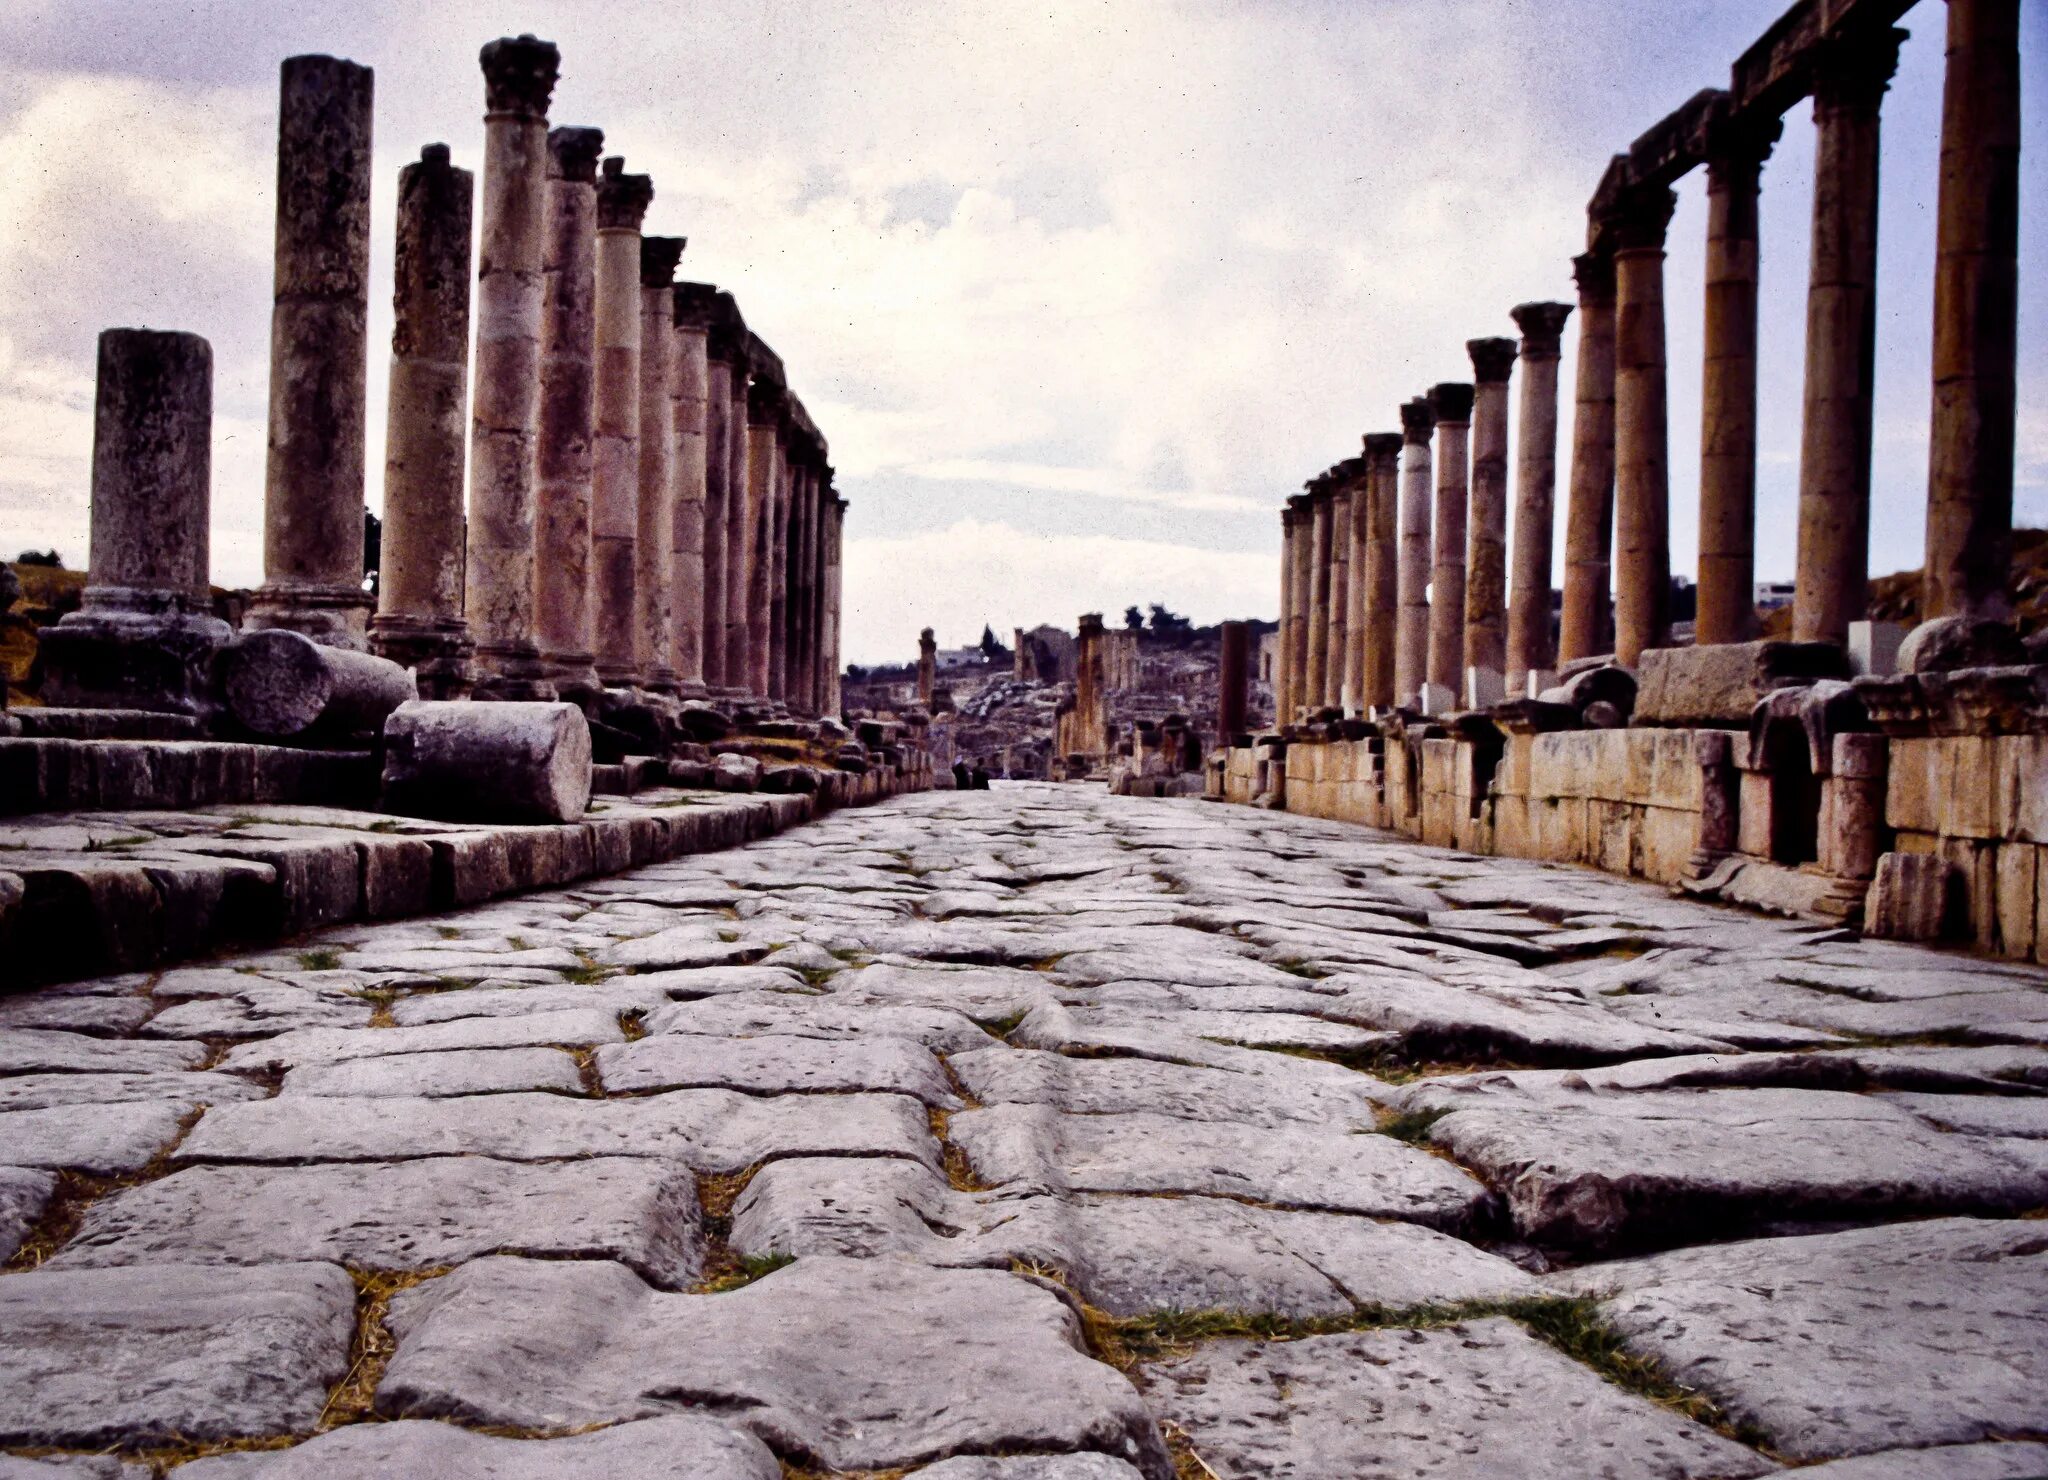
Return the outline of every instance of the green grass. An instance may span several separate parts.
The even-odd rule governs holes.
[[[741,1288],[794,1262],[794,1256],[780,1252],[763,1255],[734,1256],[730,1267],[704,1282],[698,1289],[698,1293],[715,1294]]]
[[[1430,1130],[1436,1123],[1453,1112],[1448,1106],[1393,1113],[1378,1126],[1378,1133],[1421,1147],[1430,1143]]]
[[[303,969],[310,971],[332,970],[342,966],[342,954],[339,950],[331,948],[317,948],[297,953],[296,960]]]

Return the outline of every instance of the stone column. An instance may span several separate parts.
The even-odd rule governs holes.
[[[1705,282],[1705,315],[1696,644],[1704,645],[1746,642],[1755,636],[1754,524],[1756,469],[1756,388],[1759,178],[1762,165],[1780,130],[1774,118],[1767,129],[1722,127],[1710,139],[1707,172],[1708,219]]]
[[[1428,676],[1431,602],[1430,583],[1431,539],[1431,438],[1435,416],[1428,397],[1418,397],[1402,405],[1403,443],[1399,472],[1399,543],[1397,569],[1397,619],[1395,645],[1395,703],[1405,707],[1420,707],[1422,690]]]
[[[770,622],[773,510],[780,473],[779,443],[784,401],[783,389],[771,381],[756,379],[749,388],[748,425],[749,533],[747,559],[747,621],[748,692],[758,703],[769,700]]]
[[[1506,690],[1509,698],[1530,697],[1530,674],[1543,686],[1554,678],[1555,655],[1551,629],[1551,580],[1556,458],[1558,373],[1561,334],[1572,307],[1561,303],[1525,303],[1511,312],[1521,332],[1520,355],[1523,370],[1518,421],[1519,436],[1508,621]]]
[[[1296,724],[1308,706],[1307,671],[1309,644],[1309,616],[1311,599],[1314,515],[1308,494],[1298,494],[1290,498],[1289,505],[1294,514],[1294,535],[1291,545],[1292,582],[1289,605],[1294,618],[1293,633],[1288,647],[1289,708],[1278,724]]]
[[[1873,407],[1880,103],[1894,69],[1903,31],[1887,30],[1828,47],[1815,62],[1813,105],[1817,136],[1793,636],[1796,640],[1846,643],[1848,624],[1864,617],[1868,602],[1869,496]]]
[[[1345,465],[1351,470],[1347,481],[1345,523],[1348,530],[1346,624],[1343,678],[1343,696],[1346,713],[1351,717],[1363,713],[1366,707],[1367,580],[1371,522],[1371,489],[1369,463],[1364,457],[1349,459]]]
[[[673,344],[673,275],[685,243],[681,237],[642,237],[640,271],[641,353],[637,528],[635,563],[636,652],[645,686],[657,692],[674,694],[680,687],[676,665],[674,558],[677,511]]]
[[[366,386],[373,75],[369,68],[326,56],[298,56],[282,63],[264,538],[265,582],[250,604],[248,626],[294,630],[321,642],[364,651],[371,599],[364,587]]]
[[[844,515],[848,505],[846,500],[829,495],[826,504],[830,519],[827,565],[828,592],[828,657],[825,708],[827,715],[838,716],[843,713],[842,684],[844,668],[842,643],[843,623],[843,583],[844,565],[843,542]]]
[[[1296,535],[1296,517],[1291,501],[1281,509],[1282,534],[1280,555],[1281,571],[1279,619],[1279,633],[1273,682],[1276,726],[1285,724],[1292,712],[1291,675],[1292,640],[1295,628],[1293,595],[1294,579],[1294,546]]]
[[[1349,463],[1339,463],[1331,472],[1325,498],[1331,510],[1329,615],[1327,621],[1325,682],[1321,702],[1323,707],[1344,713],[1346,698],[1345,681],[1349,650],[1350,548],[1352,540],[1351,483]]]
[[[1364,636],[1365,674],[1361,703],[1363,709],[1391,707],[1395,701],[1395,652],[1399,609],[1398,570],[1400,547],[1399,498],[1399,462],[1403,441],[1401,433],[1368,434],[1363,440],[1367,464],[1367,543],[1365,557],[1365,625]]]
[[[1328,670],[1333,518],[1328,476],[1320,475],[1307,485],[1310,497],[1309,516],[1310,563],[1307,616],[1307,648],[1303,705],[1310,715],[1324,708]]]
[[[729,427],[731,365],[718,353],[713,328],[716,311],[716,290],[711,285],[692,283],[676,287],[678,324],[691,326],[704,340],[703,447],[704,477],[701,627],[702,668],[706,693],[715,696],[724,693],[726,525],[728,454],[724,444]]]
[[[1580,324],[1575,378],[1575,409],[1569,491],[1559,658],[1565,663],[1610,651],[1610,595],[1615,459],[1615,268],[1611,255],[1596,250],[1574,258],[1574,274],[1578,286]]]
[[[725,679],[729,697],[738,698],[750,693],[751,676],[749,628],[750,616],[748,574],[752,548],[753,511],[749,468],[748,335],[731,294],[719,293],[716,337],[725,349],[731,367],[726,450],[728,496],[726,566]]]
[[[1102,756],[1108,748],[1104,711],[1105,691],[1103,667],[1105,630],[1101,614],[1084,614],[1078,619],[1075,712],[1077,749],[1087,755]]]
[[[465,603],[468,622],[477,645],[478,697],[508,700],[553,700],[556,694],[538,655],[534,618],[535,485],[540,336],[543,300],[543,225],[547,163],[546,110],[560,64],[554,45],[523,36],[487,43],[480,56],[487,87],[486,138],[478,274]]]
[[[608,687],[629,687],[641,681],[637,587],[643,341],[640,280],[642,248],[641,225],[653,195],[649,177],[624,174],[622,161],[606,160],[597,188],[599,230],[597,243],[595,439],[593,453],[593,513],[595,641],[598,673]]]
[[[1667,645],[1669,639],[1668,442],[1663,271],[1665,234],[1677,197],[1667,188],[1631,190],[1614,219],[1616,282],[1615,333],[1615,436],[1616,564],[1615,661],[1623,667],[1634,667],[1644,649]]]
[[[600,691],[593,650],[591,531],[596,289],[596,170],[604,142],[601,129],[562,126],[548,133],[550,165],[545,215],[544,300],[541,341],[539,425],[536,452],[536,622],[540,655],[559,696],[589,709]]]
[[[2001,620],[2011,615],[2005,577],[2010,568],[2015,444],[2020,82],[2019,0],[1949,0],[1938,203],[1930,470],[1923,619],[1942,615]]]
[[[99,335],[91,483],[89,565],[80,609],[39,633],[44,703],[57,706],[139,709],[204,716],[211,706],[210,664],[233,634],[212,612],[209,583],[210,475],[212,364],[210,345],[196,334],[111,328]]]
[[[768,530],[768,578],[767,638],[768,654],[767,695],[772,704],[786,705],[788,694],[788,546],[790,506],[794,495],[795,471],[791,456],[790,416],[785,414],[779,427],[774,454],[776,469]]]
[[[673,459],[674,516],[672,562],[673,660],[682,697],[703,698],[707,692],[705,669],[706,565],[708,510],[707,398],[709,379],[707,328],[694,312],[695,297],[680,283],[670,291],[674,446]]]
[[[803,591],[804,595],[802,639],[803,681],[801,694],[806,713],[816,716],[822,709],[821,637],[823,581],[821,535],[822,489],[828,470],[821,455],[812,468],[806,484],[804,531]]]
[[[1247,625],[1241,621],[1227,621],[1221,624],[1219,656],[1219,684],[1217,718],[1217,738],[1220,745],[1228,747],[1235,736],[1245,733],[1247,721],[1248,657],[1249,646]]]
[[[1434,713],[1456,706],[1463,688],[1467,516],[1470,426],[1475,387],[1466,383],[1441,383],[1432,388],[1429,398],[1435,430],[1434,470],[1435,484],[1427,672],[1425,710]]]
[[[936,644],[933,629],[928,627],[921,630],[919,637],[919,655],[917,667],[917,702],[929,711],[934,696],[935,684],[935,664]]]
[[[1463,667],[1460,689],[1465,705],[1477,708],[1500,702],[1506,696],[1506,638],[1509,426],[1508,385],[1517,353],[1516,340],[1484,337],[1467,343],[1475,374],[1475,398],[1473,412],[1470,524],[1468,544]]]
[[[378,612],[370,627],[372,651],[414,669],[421,696],[441,701],[469,695],[473,645],[463,615],[464,579],[463,489],[468,407],[469,311],[473,182],[470,172],[453,167],[446,144],[425,146],[418,162],[402,169],[398,191],[392,355],[389,384]]]

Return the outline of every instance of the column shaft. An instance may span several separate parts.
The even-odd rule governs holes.
[[[1425,678],[1436,691],[1429,706],[1456,703],[1463,690],[1464,643],[1470,424],[1475,387],[1465,383],[1442,383],[1432,388],[1430,402],[1435,421],[1433,541],[1429,599],[1429,640]]]
[[[640,273],[641,353],[637,531],[635,559],[636,654],[644,685],[658,692],[675,693],[680,685],[676,665],[674,561],[677,516],[676,437],[674,394],[673,272],[683,246],[681,238],[643,237]]]
[[[1416,398],[1402,406],[1403,438],[1399,475],[1400,524],[1397,581],[1398,612],[1395,651],[1396,704],[1420,708],[1422,689],[1428,677],[1430,631],[1431,500],[1432,492],[1430,440],[1435,418],[1427,398]]]
[[[1297,723],[1308,706],[1307,671],[1309,644],[1309,616],[1311,599],[1314,517],[1308,495],[1294,495],[1289,501],[1296,518],[1291,554],[1292,582],[1289,605],[1294,618],[1292,635],[1288,645],[1289,709],[1277,722],[1284,725]]]
[[[693,319],[686,307],[687,299],[680,284],[671,296],[672,374],[674,443],[673,464],[674,512],[672,563],[673,662],[682,696],[701,699],[706,692],[706,557],[708,514],[707,398],[709,385],[706,327]]]
[[[781,387],[757,379],[749,390],[748,427],[749,529],[746,582],[748,616],[747,631],[748,691],[755,700],[765,702],[769,697],[769,636],[773,524],[773,509],[779,478],[779,431],[782,414]]]
[[[1560,660],[1566,663],[1609,651],[1610,588],[1615,466],[1615,271],[1611,255],[1588,252],[1573,261],[1579,294],[1580,325],[1575,377],[1575,409],[1566,534],[1566,556],[1561,613]]]
[[[1248,629],[1243,621],[1225,621],[1220,628],[1218,680],[1217,742],[1228,747],[1233,737],[1245,732],[1247,719],[1248,659]]]
[[[1307,652],[1302,705],[1311,713],[1324,708],[1329,650],[1329,623],[1332,568],[1331,551],[1333,512],[1326,480],[1319,478],[1310,485],[1310,562],[1307,619]]]
[[[603,683],[617,688],[640,682],[640,661],[636,652],[637,616],[636,579],[641,434],[642,318],[640,303],[641,223],[652,192],[646,177],[627,175],[608,161],[598,186],[599,228],[597,242],[595,428],[593,451],[593,560],[596,666]]]
[[[1347,486],[1348,514],[1346,520],[1348,532],[1347,608],[1343,693],[1347,716],[1361,714],[1366,706],[1367,584],[1371,518],[1371,491],[1369,465],[1363,457],[1351,460],[1352,473]]]
[[[1616,230],[1615,434],[1616,564],[1615,661],[1633,668],[1643,650],[1669,643],[1669,553],[1668,422],[1663,288],[1664,236],[1676,200],[1672,192],[1661,187],[1642,191],[1628,203]]]
[[[719,294],[721,340],[729,342],[731,400],[728,408],[727,469],[728,496],[726,566],[725,676],[728,691],[734,698],[751,693],[749,572],[753,549],[754,507],[750,469],[749,396],[749,363],[746,356],[744,327],[729,294]]]
[[[1333,470],[1332,483],[1326,496],[1331,508],[1330,564],[1331,568],[1325,681],[1322,706],[1343,712],[1346,701],[1345,681],[1349,650],[1350,565],[1351,528],[1352,522],[1349,474],[1345,464]]]
[[[794,493],[794,469],[791,463],[788,424],[786,416],[775,449],[776,473],[770,507],[771,521],[768,528],[769,567],[768,572],[767,644],[768,650],[767,695],[771,702],[786,705],[788,694],[788,547],[790,507]]]
[[[1395,701],[1395,652],[1399,606],[1398,573],[1400,538],[1399,511],[1399,462],[1403,438],[1397,433],[1368,434],[1364,440],[1368,469],[1366,487],[1367,523],[1364,654],[1365,676],[1360,703],[1363,709],[1392,706]]]
[[[1460,688],[1466,704],[1479,705],[1496,702],[1504,689],[1506,667],[1509,397],[1508,383],[1517,351],[1516,341],[1504,337],[1468,341],[1467,349],[1475,369],[1475,395],[1472,424],[1472,469],[1465,614],[1464,667]]]
[[[1281,522],[1279,631],[1273,679],[1276,725],[1285,723],[1291,712],[1291,650],[1295,623],[1293,607],[1295,516],[1291,506],[1282,506]]]
[[[1560,335],[1572,308],[1562,303],[1531,303],[1518,306],[1512,313],[1522,333],[1519,356],[1522,366],[1511,591],[1508,618],[1506,690],[1509,698],[1525,697],[1531,672],[1547,678],[1555,664],[1551,605]]]
[[[725,669],[726,643],[726,590],[730,456],[727,440],[731,433],[731,365],[723,359],[707,362],[705,455],[706,475],[704,574],[704,660],[706,688],[713,694],[723,694],[729,687]]]

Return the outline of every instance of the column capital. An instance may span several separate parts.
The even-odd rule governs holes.
[[[1615,268],[1611,252],[1603,250],[1591,250],[1573,258],[1573,277],[1578,288],[1581,306],[1613,303],[1615,295]]]
[[[1384,471],[1392,468],[1397,460],[1403,440],[1402,433],[1373,433],[1364,435],[1362,443],[1370,471]]]
[[[1427,395],[1433,420],[1437,425],[1469,423],[1474,399],[1475,388],[1471,383],[1445,382],[1433,386]]]
[[[1421,396],[1404,403],[1400,410],[1404,443],[1412,445],[1427,445],[1433,432],[1436,417],[1429,397]]]
[[[1307,494],[1296,494],[1290,496],[1287,501],[1287,507],[1298,519],[1308,512],[1310,504],[1310,500]]]
[[[603,150],[604,135],[600,128],[575,126],[563,126],[551,129],[548,138],[551,177],[574,182],[590,183],[595,180],[598,160]]]
[[[1489,337],[1467,341],[1466,348],[1474,366],[1475,380],[1481,384],[1504,383],[1509,380],[1518,351],[1517,341],[1504,337]]]
[[[1573,305],[1557,302],[1530,302],[1515,306],[1509,314],[1523,334],[1519,351],[1524,359],[1550,359],[1559,357],[1562,331],[1573,309]]]
[[[694,282],[679,282],[673,285],[673,323],[676,327],[693,329],[708,334],[716,318],[718,291],[713,285]]]
[[[604,159],[597,183],[598,224],[600,229],[640,230],[647,210],[654,196],[654,189],[649,175],[625,174],[623,157],[612,156]]]
[[[1784,132],[1781,116],[1741,116],[1718,112],[1700,129],[1697,144],[1699,154],[1705,159],[1711,184],[1719,177],[1738,170],[1756,171],[1771,153]]]
[[[785,398],[784,388],[771,380],[756,378],[749,384],[747,394],[749,424],[779,428],[783,419]]]
[[[1896,69],[1900,47],[1909,34],[1900,28],[1884,27],[1838,35],[1813,48],[1808,57],[1810,86],[1816,107],[1877,107]]]
[[[545,120],[552,92],[559,75],[560,53],[553,43],[540,40],[528,33],[516,37],[500,38],[484,45],[479,60],[487,85],[487,111]]]
[[[671,286],[674,273],[685,246],[685,239],[677,237],[643,236],[641,240],[640,267],[641,286],[645,288],[662,288]]]
[[[1602,233],[1611,241],[1615,253],[1638,251],[1662,251],[1667,230],[1677,203],[1676,191],[1660,185],[1632,185],[1618,191],[1609,203],[1600,223]]]

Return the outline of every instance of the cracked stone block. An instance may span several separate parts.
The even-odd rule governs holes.
[[[355,1306],[355,1287],[345,1270],[327,1263],[290,1263],[231,1269],[157,1264],[142,1268],[27,1272],[0,1280],[0,1443],[63,1446],[135,1445],[290,1433],[311,1427],[347,1369]]]
[[[1532,1336],[1512,1321],[1496,1318],[1431,1330],[1386,1329],[1269,1343],[1227,1339],[1141,1370],[1149,1397],[1161,1415],[1184,1428],[1194,1450],[1217,1475],[1302,1480],[1341,1475],[1350,1480],[1496,1480],[1506,1455],[1518,1480],[1734,1480],[1773,1471],[1772,1462],[1700,1425],[1623,1391]]]
[[[53,1455],[36,1458],[0,1455],[0,1480],[148,1480],[151,1471],[145,1465],[125,1463],[116,1457],[99,1455]]]
[[[952,1009],[983,1021],[1008,1019],[1052,998],[1047,978],[1041,973],[1007,967],[948,967],[925,964],[915,966],[883,963],[842,972],[832,983],[835,993],[877,1003],[890,1002]]]
[[[1143,1480],[1141,1472],[1122,1460],[1099,1454],[1005,1457],[958,1457],[909,1472],[904,1480]]]
[[[196,1102],[156,1102],[101,1104],[89,1107],[67,1106],[0,1113],[0,1144],[8,1161],[26,1167],[72,1170],[98,1174],[116,1174],[140,1169],[177,1139],[184,1116]]]
[[[510,1018],[467,1018],[408,1027],[375,1028],[362,1030],[310,1029],[289,1032],[267,1040],[235,1046],[221,1062],[224,1069],[247,1072],[284,1070],[307,1064],[337,1063],[355,1059],[431,1051],[620,1042],[624,1036],[617,1014],[597,1008],[577,1008]]]
[[[1453,1231],[1472,1223],[1490,1203],[1489,1191],[1460,1168],[1392,1138],[1375,1134],[1346,1134],[1292,1127],[1251,1127],[1222,1122],[1189,1122],[1151,1114],[1071,1115],[1036,1106],[999,1106],[961,1113],[950,1122],[949,1135],[980,1178],[993,1185],[1016,1184],[1070,1192],[1185,1193],[1239,1197],[1273,1205],[1401,1219]]]
[[[750,942],[721,940],[714,931],[694,926],[682,926],[612,943],[598,954],[602,964],[639,971],[667,970],[685,968],[749,965],[767,953],[767,946]]]
[[[1388,1087],[1362,1074],[1330,1075],[1304,1067],[1295,1072],[1298,1061],[1276,1055],[1269,1071],[1257,1074],[1135,1058],[1083,1058],[998,1047],[953,1056],[948,1062],[970,1094],[985,1104],[1008,1103],[1042,1104],[1077,1113],[1151,1112],[1188,1120],[1219,1120],[1269,1126],[1304,1124],[1330,1129],[1367,1130],[1375,1128],[1374,1101],[1384,1098]]]
[[[953,1109],[960,1105],[935,1054],[912,1040],[878,1036],[836,1040],[775,1034],[738,1038],[663,1032],[632,1043],[606,1045],[597,1052],[598,1073],[610,1093],[689,1088],[727,1088],[756,1094],[882,1092],[910,1095],[934,1108]]]
[[[393,1023],[403,1027],[478,1017],[521,1017],[562,1010],[595,1009],[613,1014],[644,1013],[667,1003],[670,997],[658,987],[630,977],[597,983],[494,988],[480,987],[424,993],[400,999],[391,1006]]]
[[[369,1002],[329,997],[282,984],[259,983],[245,987],[232,996],[190,999],[164,1007],[143,1029],[152,1038],[251,1038],[315,1028],[356,1029],[369,1027],[374,1008]]]
[[[1060,1270],[1089,1302],[1119,1316],[1165,1309],[1225,1308],[1275,1312],[1296,1317],[1350,1313],[1358,1303],[1401,1308],[1431,1301],[1533,1294],[1540,1288],[1512,1264],[1428,1228],[1343,1215],[1262,1208],[1202,1197],[1045,1196],[956,1192],[934,1173],[911,1162],[795,1157],[760,1169],[734,1207],[731,1243],[743,1255],[904,1255],[947,1267],[1008,1267],[1015,1260]]]
[[[499,1049],[473,1049],[401,1054],[303,1066],[289,1071],[283,1078],[279,1094],[349,1097],[442,1097],[522,1091],[549,1091],[580,1095],[585,1091],[575,1059],[570,1053],[552,1046]]]
[[[947,1010],[904,1005],[866,1006],[841,1002],[831,996],[765,993],[741,994],[673,1003],[650,1014],[645,1023],[649,1035],[681,1033],[740,1037],[779,1034],[828,1039],[845,1039],[876,1035],[911,1039],[938,1053],[947,1054],[988,1046],[996,1040],[965,1015]]]
[[[56,995],[37,993],[0,998],[0,1030],[41,1029],[91,1033],[123,1034],[135,1031],[150,1014],[151,1005],[147,999],[138,996]]]
[[[1997,1097],[1919,1093],[1897,1093],[1884,1096],[1885,1100],[1942,1130],[1972,1135],[2048,1139],[2048,1098]]]
[[[1762,1426],[1787,1456],[1802,1459],[1972,1441],[2042,1430],[2048,1411],[2048,1232],[2041,1222],[1948,1218],[1851,1231],[1713,1245],[1585,1268],[1554,1278],[1569,1289],[1604,1295],[1602,1311],[1634,1351],[1655,1357],[1675,1380],[1711,1395],[1733,1415]]]
[[[1386,974],[1371,980],[1343,977],[1348,989],[1324,1011],[1334,1018],[1398,1034],[1413,1057],[1452,1060],[1483,1059],[1498,1055],[1513,1060],[1575,1064],[1594,1064],[1660,1055],[1711,1052],[1726,1046],[1716,1039],[1633,1023],[1592,1005],[1565,1006],[1530,997],[1508,998],[1477,989]]]
[[[1799,1470],[1801,1480],[1906,1480],[2039,1480],[2048,1474],[2048,1444],[2031,1442],[2004,1442],[1898,1450],[1823,1463]]]
[[[27,1238],[43,1215],[56,1186],[56,1176],[50,1172],[31,1168],[0,1167],[0,1264],[10,1259]]]
[[[132,1073],[194,1069],[206,1060],[207,1052],[203,1045],[103,1039],[66,1031],[22,1028],[0,1031],[0,1074],[47,1072],[123,1072]]]
[[[560,1427],[657,1415],[683,1395],[695,1406],[721,1411],[797,1463],[832,1469],[892,1468],[996,1447],[1043,1451],[1091,1449],[1130,1458],[1148,1480],[1171,1480],[1172,1468],[1146,1408],[1123,1376],[1083,1355],[1078,1318],[1059,1295],[1002,1271],[936,1270],[889,1260],[806,1259],[735,1291],[707,1296],[659,1294],[621,1265],[490,1258],[395,1296],[388,1317],[399,1344],[377,1392],[378,1411],[396,1417],[450,1417],[469,1424]]]
[[[938,1151],[922,1106],[905,1096],[865,1094],[760,1098],[723,1090],[688,1090],[641,1098],[596,1100],[518,1093],[436,1099],[294,1096],[210,1109],[178,1150],[182,1162],[339,1162],[472,1155],[527,1161],[610,1155],[676,1158],[700,1172],[732,1172],[774,1157],[805,1154],[903,1156],[937,1166]]]
[[[418,972],[446,980],[476,980],[514,970],[529,970],[542,973],[576,972],[585,964],[574,952],[559,947],[511,948],[479,952],[472,941],[448,942],[446,950],[429,944],[407,949],[365,949],[348,954],[346,965],[357,970],[387,972]]]
[[[427,1269],[504,1251],[549,1258],[617,1259],[665,1289],[688,1285],[702,1272],[703,1236],[694,1178],[681,1166],[644,1157],[609,1157],[542,1166],[471,1157],[441,1157],[389,1164],[294,1167],[194,1167],[125,1191],[91,1207],[78,1233],[45,1268],[178,1264],[262,1264],[310,1257],[367,1269]]]
[[[1398,1036],[1289,1012],[1234,1011],[1173,1006],[1160,1011],[1128,1006],[1078,1007],[1049,1003],[1033,1009],[1010,1037],[1015,1044],[1037,1048],[1094,1047],[1144,1052],[1145,1057],[1175,1057],[1174,1050],[1191,1039],[1268,1048],[1299,1048],[1356,1054],[1397,1046]]]
[[[182,1105],[223,1103],[265,1097],[266,1089],[238,1076],[208,1071],[167,1071],[136,1073],[53,1073],[0,1077],[0,1112],[45,1109],[59,1106],[176,1100]]]
[[[171,1471],[180,1480],[387,1480],[391,1477],[430,1477],[434,1480],[614,1480],[779,1480],[783,1470],[771,1451],[752,1435],[704,1417],[672,1414],[567,1437],[526,1439],[478,1434],[443,1423],[415,1420],[355,1425],[334,1430],[289,1449],[222,1455],[195,1461]]]
[[[738,993],[785,992],[807,993],[815,990],[794,970],[763,964],[638,972],[625,979],[635,986],[660,991],[673,1002]]]

